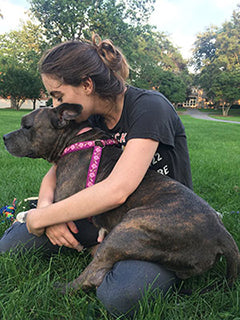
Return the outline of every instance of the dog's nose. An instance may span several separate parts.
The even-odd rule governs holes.
[[[3,136],[4,143],[8,140],[9,134],[6,134],[4,135]]]

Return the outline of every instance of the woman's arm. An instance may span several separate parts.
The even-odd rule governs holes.
[[[27,225],[29,232],[39,235],[42,233],[42,228],[52,225],[76,220],[96,215],[115,208],[124,203],[130,194],[132,194],[141,182],[149,166],[158,146],[158,142],[150,139],[132,139],[127,144],[123,153],[116,164],[110,175],[104,180],[89,188],[83,190],[63,200],[53,204],[43,209],[36,209],[30,210],[27,219]]]
[[[47,227],[45,231],[46,235],[52,243],[53,245],[57,245],[61,246],[63,245],[72,248],[78,248],[79,243],[72,234],[69,229],[74,233],[78,233],[78,230],[74,222],[70,221],[70,222],[54,225]],[[54,197],[54,193],[56,186],[56,171],[57,165],[53,165],[44,177],[42,181],[39,193],[37,209],[45,208],[53,203]]]
[[[43,208],[53,203],[54,197],[54,193],[56,186],[56,165],[53,165],[44,177],[42,181],[38,197],[38,201],[37,208]]]

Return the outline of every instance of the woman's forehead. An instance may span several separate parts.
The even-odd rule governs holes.
[[[44,85],[46,89],[49,93],[50,94],[52,92],[61,92],[62,90],[62,83],[58,80],[51,77],[47,75],[43,74],[42,76],[42,80]]]

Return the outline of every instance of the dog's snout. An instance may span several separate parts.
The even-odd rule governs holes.
[[[6,133],[8,134],[3,135],[3,140],[6,147],[8,147],[11,142],[12,138],[11,140],[11,133]]]
[[[8,134],[3,135],[3,138],[5,144],[8,140],[9,140],[10,136],[9,132]]]

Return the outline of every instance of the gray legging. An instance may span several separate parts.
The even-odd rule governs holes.
[[[177,284],[178,280],[174,273],[155,263],[145,261],[133,260],[119,261],[114,265],[113,269],[108,272],[102,283],[97,289],[97,296],[104,306],[112,315],[117,316],[127,313],[131,317],[137,309],[138,303],[141,299],[146,291],[148,289],[151,293],[154,291],[162,292],[164,294],[176,284]],[[11,250],[16,252],[20,244],[23,249],[41,248],[49,253],[57,253],[60,247],[52,245],[45,234],[40,237],[37,237],[28,233],[26,226],[24,223],[15,222],[10,228],[6,230],[0,242],[0,252],[3,253]],[[72,249],[65,248],[68,250],[74,250]],[[92,243],[96,241],[95,239]]]

